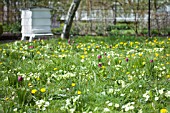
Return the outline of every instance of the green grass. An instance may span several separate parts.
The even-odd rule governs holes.
[[[7,44],[0,44],[0,89],[0,111],[6,113],[10,113],[14,112],[21,113],[25,112],[30,113],[38,113],[42,112],[47,113],[66,113],[72,110],[76,113],[88,112],[99,113],[105,112],[116,113],[121,113],[125,112],[130,113],[135,113],[141,111],[145,113],[159,113],[161,109],[165,108],[166,110],[170,111],[170,86],[170,61],[170,38],[160,38],[132,37],[128,36],[106,37],[93,37],[88,36],[84,37],[78,37],[72,38],[69,44],[67,40],[55,39],[27,42],[18,41]],[[41,91],[42,87],[46,89],[44,92]],[[24,78],[19,80],[18,77]]]

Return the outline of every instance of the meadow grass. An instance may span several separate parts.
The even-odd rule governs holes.
[[[121,113],[125,112],[130,113],[166,113],[170,112],[170,82],[169,84],[170,76],[170,38],[158,38],[156,37],[152,38],[127,36],[105,37],[97,37],[86,36],[82,37],[75,37],[68,40],[55,39],[26,42],[18,41],[4,44],[0,44],[0,90],[0,111],[6,113],[38,113],[42,112],[47,113],[101,113],[105,112],[116,113]]]

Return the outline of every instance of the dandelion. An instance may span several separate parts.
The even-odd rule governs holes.
[[[56,68],[52,69],[55,71],[58,69]]]
[[[79,96],[81,93],[81,91],[78,90],[77,93]]]
[[[32,87],[32,84],[30,83],[27,85],[30,87]]]
[[[42,93],[46,92],[46,89],[45,88],[41,88],[40,90]]]
[[[22,76],[18,76],[18,82],[20,82],[24,79],[23,78]]]
[[[2,63],[3,62],[0,62],[0,66]]]
[[[72,87],[76,87],[74,86],[77,84],[73,83],[71,85]]]
[[[37,50],[37,54],[40,54],[39,50],[38,52]]]
[[[38,91],[35,89],[34,89],[30,91],[32,92],[30,93],[34,94]]]
[[[10,99],[7,97],[4,99],[7,101]]]
[[[157,53],[155,53],[155,56],[158,57],[160,55]]]
[[[142,65],[145,65],[146,63],[147,62],[142,62]]]
[[[161,113],[168,113],[168,110],[164,108],[165,109],[161,109],[160,112]]]

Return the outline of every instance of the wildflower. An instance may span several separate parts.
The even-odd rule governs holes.
[[[100,55],[98,55],[98,59],[101,59],[103,57]]]
[[[32,84],[30,83],[27,85],[30,87],[32,87]]]
[[[104,112],[110,112],[110,109],[108,108],[104,108]]]
[[[155,53],[155,56],[158,57],[160,55],[157,53]]]
[[[45,88],[41,88],[40,90],[42,93],[46,92],[46,89]]]
[[[55,71],[58,69],[56,68],[52,69]]]
[[[126,58],[126,62],[130,61],[128,60],[130,59]]]
[[[73,87],[77,84],[74,83],[72,83],[71,86]]]
[[[10,99],[7,97],[4,99],[7,101]]]
[[[35,89],[34,89],[30,91],[32,92],[30,93],[34,94],[38,91]]]
[[[160,89],[162,90],[158,90],[158,91],[161,96],[164,92],[164,88]]]
[[[35,47],[33,46],[29,46],[29,49],[33,49]]]
[[[159,97],[155,97],[155,101],[159,100]]]
[[[37,54],[40,54],[39,50],[38,52],[37,50]]]
[[[71,42],[70,38],[69,40],[68,38],[68,44],[72,43]]]
[[[100,63],[99,62],[98,67],[102,67],[102,64]]]
[[[160,110],[160,113],[168,113],[168,110],[164,108]]]
[[[147,62],[142,62],[142,65],[145,65],[146,63]]]
[[[36,77],[36,80],[39,81],[40,79],[40,77]]]
[[[0,66],[2,63],[3,62],[0,62]]]
[[[13,109],[14,112],[18,111],[17,110],[17,108]]]
[[[165,94],[165,95],[167,98],[170,97],[170,91],[167,91]]]
[[[102,66],[102,69],[105,69],[105,66]]]
[[[24,79],[23,78],[22,76],[18,76],[18,82],[20,82]]]
[[[120,105],[116,103],[115,106],[115,108],[118,108],[119,106]]]
[[[81,91],[78,90],[77,93],[79,96],[81,93]]]
[[[153,61],[154,60],[150,60],[151,64]]]

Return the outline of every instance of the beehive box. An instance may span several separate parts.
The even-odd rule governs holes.
[[[51,12],[50,14],[51,9],[47,8],[43,8],[37,7],[39,8],[31,8],[26,10],[22,10],[21,13],[21,20],[22,18],[21,22],[22,30],[21,29],[22,36],[21,40],[24,40],[26,36],[30,37],[29,41],[32,41],[32,38],[36,37],[34,36],[52,35],[51,30]]]

